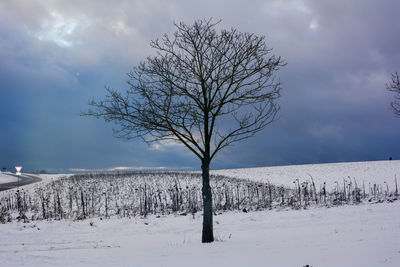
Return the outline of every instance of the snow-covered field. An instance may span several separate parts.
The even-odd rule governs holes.
[[[72,174],[41,174],[39,175],[35,175],[42,179],[40,182],[26,185],[23,186],[24,189],[28,190],[38,186],[40,184],[45,184],[53,180],[56,180],[60,178],[61,177],[69,176]],[[18,180],[19,179],[15,176],[7,175],[9,174],[13,174],[9,172],[7,173],[0,173],[0,184],[8,183],[13,182],[17,182]]]
[[[7,266],[196,266],[303,266],[307,264],[311,266],[372,266],[400,266],[400,202],[396,202],[373,205],[345,206],[333,208],[319,208],[306,210],[266,211],[246,213],[231,212],[214,217],[216,237],[222,241],[209,244],[200,244],[201,224],[201,215],[194,219],[190,216],[168,216],[159,218],[151,217],[146,219],[134,218],[130,219],[90,220],[73,222],[67,221],[38,222],[25,224],[21,223],[0,225],[0,266]]]
[[[297,179],[301,182],[306,181],[310,182],[312,177],[317,186],[326,182],[327,189],[335,187],[335,181],[342,183],[344,179],[353,181],[356,180],[359,186],[364,182],[366,186],[370,183],[382,184],[386,181],[392,189],[395,185],[395,175],[399,183],[400,178],[400,160],[393,160],[391,161],[352,162],[346,163],[316,164],[267,167],[231,169],[210,171],[211,173],[253,180],[255,181],[270,182],[277,185],[293,186],[293,181]]]
[[[63,177],[68,177],[72,175],[73,174],[36,174],[36,176],[40,177],[41,181],[37,182],[38,183],[33,183],[23,186],[24,190],[33,190],[38,187],[38,186],[47,184],[51,182],[52,181],[57,180]]]
[[[356,205],[347,205],[331,207],[312,207],[295,210],[289,208],[268,210],[247,213],[235,211],[223,213],[214,217],[214,230],[217,243],[201,244],[201,213],[184,216],[175,215],[122,218],[113,217],[109,219],[96,218],[79,221],[63,220],[59,221],[51,220],[32,221],[28,223],[14,221],[0,226],[0,266],[201,266],[306,266],[400,266],[400,201],[371,204],[367,202]],[[282,184],[293,186],[293,179],[306,180],[311,175],[317,184],[326,181],[328,185],[348,177],[369,183],[382,183],[400,175],[400,161],[326,164],[214,171],[216,173],[237,177]],[[40,175],[43,184],[60,177]],[[35,190],[35,186],[31,183],[24,190]]]
[[[18,178],[14,176],[9,175],[5,173],[0,173],[0,184],[13,182],[17,182],[18,180]]]

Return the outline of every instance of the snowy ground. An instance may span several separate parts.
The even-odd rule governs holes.
[[[37,187],[37,185],[44,184],[51,182],[52,180],[56,180],[62,177],[69,176],[73,175],[71,174],[39,174],[35,176],[37,176],[41,178],[42,179],[40,182],[29,184],[25,186],[24,185],[24,189],[28,189],[27,190]]]
[[[40,183],[46,183],[52,180],[57,179],[63,176],[67,176],[71,174],[42,174],[38,175],[35,175],[42,179],[43,180],[38,183],[29,184],[22,187],[24,187],[24,189],[29,189]],[[9,175],[7,174],[13,174],[9,172],[6,173],[0,173],[0,184],[13,182],[17,182],[18,180],[19,179],[15,176]]]
[[[18,180],[18,178],[14,176],[9,175],[6,173],[0,173],[0,184],[13,182],[17,182]]]
[[[152,217],[146,219],[134,218],[130,219],[88,220],[76,222],[62,221],[6,224],[0,226],[0,250],[1,266],[149,266],[303,266],[307,264],[314,266],[400,266],[400,202],[373,205],[343,206],[335,208],[324,208],[305,210],[269,211],[246,213],[226,213],[215,217],[215,236],[222,241],[209,244],[200,244],[201,217],[182,216]],[[90,226],[91,221],[95,226]]]
[[[395,175],[399,185],[400,183],[400,160],[394,160],[390,161],[355,162],[354,162],[344,163],[317,164],[269,167],[251,168],[246,168],[210,171],[214,174],[220,174],[228,176],[248,179],[257,181],[270,182],[277,185],[293,186],[293,181],[297,179],[301,182],[306,181],[310,182],[312,177],[317,186],[321,185],[325,182],[328,189],[335,187],[335,180],[342,184],[344,179],[356,181],[361,188],[363,181],[368,188],[368,183],[375,184],[373,183],[382,184],[386,181],[392,190],[395,185]]]
[[[214,217],[214,230],[217,241],[211,244],[201,244],[201,214],[197,213],[196,217],[171,215],[158,218],[151,216],[147,218],[113,218],[104,220],[96,219],[80,221],[40,221],[25,223],[14,222],[0,225],[0,266],[168,266],[303,266],[307,264],[311,266],[400,266],[400,200],[392,203],[365,204],[327,208],[312,208],[305,210],[276,210],[245,213],[241,212],[227,212]],[[225,175],[264,181],[268,180],[272,183],[292,185],[293,179],[308,179],[308,174],[312,175],[317,184],[326,181],[328,185],[349,176],[367,182],[382,182],[395,177],[400,178],[400,161],[383,161],[377,162],[306,165],[214,171]],[[40,175],[43,184],[63,175]],[[36,184],[30,184],[24,188],[33,191]]]

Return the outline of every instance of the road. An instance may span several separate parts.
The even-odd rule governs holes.
[[[0,191],[2,191],[12,189],[21,186],[37,182],[41,181],[42,179],[35,175],[23,173],[19,176],[12,174],[8,174],[6,175],[14,176],[20,179],[19,180],[19,181],[1,184],[0,185]]]

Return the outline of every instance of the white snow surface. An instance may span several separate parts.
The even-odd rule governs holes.
[[[24,185],[24,189],[30,189],[35,187],[38,185],[48,183],[54,180],[56,180],[62,177],[71,176],[74,174],[39,174],[35,176],[37,176],[41,178],[42,179],[40,182],[29,184],[25,186]]]
[[[30,184],[22,186],[21,187],[25,189],[30,189],[42,183],[47,183],[53,180],[59,179],[61,177],[65,176],[69,176],[72,174],[35,174],[35,176],[41,177],[42,181],[35,183]],[[18,178],[14,176],[9,175],[7,175],[12,173],[8,172],[6,173],[0,173],[0,184],[12,182],[17,182],[18,180]]]
[[[0,172],[0,184],[13,182],[17,182],[18,180],[18,178],[14,176],[9,175],[7,175],[12,173],[4,173]]]
[[[42,221],[27,223],[11,223],[0,226],[0,266],[7,266],[196,266],[303,266],[307,264],[311,266],[400,266],[400,201],[392,203],[383,203],[374,205],[364,204],[353,206],[343,206],[332,208],[317,208],[305,210],[262,211],[247,213],[228,212],[214,217],[214,229],[216,238],[221,241],[203,245],[200,241],[201,229],[201,216],[175,216],[122,219],[115,218],[104,220],[95,219],[74,222],[68,221]]]
[[[152,216],[145,218],[135,217],[131,218],[91,219],[80,221],[37,221],[28,223],[14,222],[0,225],[0,266],[182,266],[304,266],[308,264],[314,267],[329,266],[400,266],[400,200],[390,203],[349,205],[329,208],[324,207],[295,210],[288,209],[251,212],[228,212],[214,216],[214,232],[217,242],[206,244],[201,243],[202,216],[199,211],[194,218],[190,215],[186,216],[172,215],[158,217]],[[230,176],[292,186],[294,179],[307,180],[309,173],[318,184],[326,181],[328,186],[349,176],[363,182],[381,183],[392,180],[400,175],[400,161],[383,161],[379,162],[365,162],[274,167],[245,169],[220,170],[211,172]],[[40,175],[43,184],[64,175]],[[25,190],[34,190],[37,183],[25,186]]]
[[[400,183],[400,160],[392,160],[390,161],[352,162],[346,163],[315,164],[282,166],[271,167],[243,168],[211,171],[212,174],[218,174],[227,176],[247,179],[256,181],[269,182],[276,185],[293,186],[293,182],[298,178],[300,183],[306,181],[311,183],[311,176],[317,186],[322,185],[325,181],[327,189],[332,189],[335,185],[335,180],[341,185],[344,179],[348,181],[352,181],[356,180],[359,188],[364,183],[367,188],[369,183],[374,184],[374,183],[382,185],[386,182],[392,190],[395,185],[395,177],[397,177],[397,182]]]

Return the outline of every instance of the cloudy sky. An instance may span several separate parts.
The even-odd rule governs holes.
[[[179,1],[153,0],[133,1],[98,0],[94,1],[0,0],[0,167],[24,166],[24,171],[42,169],[65,172],[74,169],[109,169],[118,167],[145,168],[200,168],[200,161],[183,147],[171,144],[146,145],[141,140],[125,141],[113,137],[112,125],[96,119],[78,115],[88,109],[87,103],[92,97],[98,99],[105,95],[104,85],[123,91],[127,89],[127,71],[153,53],[148,42],[166,33],[174,33],[173,21],[191,23],[196,19],[209,18],[222,19],[220,27],[231,28],[266,36],[268,45],[274,49],[273,53],[283,57],[288,64],[277,73],[283,84],[282,98],[278,101],[281,107],[278,121],[270,125],[255,137],[222,151],[214,160],[212,168],[246,167],[311,163],[373,160],[400,159],[400,118],[395,117],[389,106],[392,95],[384,89],[392,72],[400,71],[400,24],[398,18],[400,1],[319,1],[239,1],[225,0]]]

